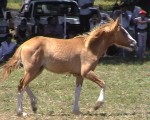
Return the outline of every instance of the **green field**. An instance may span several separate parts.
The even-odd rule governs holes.
[[[30,100],[26,93],[24,94],[23,101],[23,110],[29,115],[22,117],[16,117],[17,93],[17,87],[23,73],[23,69],[20,69],[11,74],[11,76],[5,81],[0,83],[0,120],[150,120],[150,76],[147,75],[150,74],[150,56],[148,59],[141,61],[139,61],[135,58],[130,59],[126,58],[115,58],[117,57],[103,58],[98,65],[95,71],[99,77],[105,81],[107,86],[106,93],[106,100],[104,106],[98,110],[91,114],[88,114],[88,110],[94,105],[98,97],[99,93],[99,87],[94,83],[86,79],[85,79],[82,90],[81,94],[80,103],[80,108],[82,115],[77,116],[72,114],[73,102],[74,102],[75,78],[70,75],[62,75],[51,73],[45,70],[38,78],[31,82],[30,86],[38,100],[38,110],[36,114],[31,111],[30,104]],[[95,5],[102,5],[105,10],[110,9],[112,4],[114,4],[114,0],[95,0]],[[21,4],[18,0],[8,0],[8,8],[15,9],[19,9]],[[0,72],[2,69],[0,67]]]
[[[112,6],[115,2],[115,0],[95,0],[94,4],[97,5],[103,6],[101,7],[105,10],[109,10],[113,7]],[[14,9],[19,9],[21,6],[21,2],[22,4],[21,0],[20,1],[18,0],[8,0],[8,3],[7,8]]]
[[[88,114],[88,110],[93,106],[97,99],[99,94],[99,87],[94,83],[86,79],[85,80],[83,85],[83,89],[81,93],[80,104],[80,109],[83,114],[79,116],[76,116],[72,114],[73,103],[74,99],[75,79],[72,75],[59,75],[55,74],[45,71],[35,80],[31,82],[30,87],[34,92],[37,98],[38,102],[38,110],[36,114],[33,114],[30,107],[30,101],[26,93],[24,94],[23,103],[24,112],[28,113],[28,115],[24,117],[16,117],[17,92],[17,87],[23,72],[22,68],[16,71],[4,82],[0,84],[0,120],[61,120],[150,120],[150,77],[147,75],[150,74],[150,63],[148,59],[142,62],[135,59],[129,60],[131,59],[113,58],[103,58],[100,63],[97,67],[95,71],[101,79],[105,80],[107,85],[106,94],[106,99],[105,103],[103,107],[92,114]]]

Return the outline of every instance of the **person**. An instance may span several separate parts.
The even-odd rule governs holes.
[[[89,21],[90,25],[90,30],[91,30],[98,25],[102,24],[102,19],[101,15],[98,10],[94,10],[93,12],[92,10],[92,14],[91,17]]]
[[[139,16],[139,12],[143,9],[141,7],[134,4],[135,3],[130,3],[128,6],[130,7],[128,8],[132,13],[132,17],[130,22],[130,26],[132,27],[130,27],[133,31],[133,35],[132,35],[137,41],[137,29],[135,28],[137,28],[135,23],[134,20],[136,18]]]
[[[132,13],[132,18],[133,20],[139,16],[139,12],[143,9],[141,7],[134,4],[135,3],[130,3],[129,5],[129,9]]]
[[[54,37],[59,38],[63,38],[63,31],[64,33],[62,25],[60,25],[58,21],[58,17],[56,16],[51,16],[47,18],[47,20],[48,24],[45,26],[44,35],[48,37]]]
[[[123,4],[120,6],[122,13],[120,14],[120,18],[122,27],[123,27],[129,32],[130,23],[132,16],[132,12],[127,9],[127,4],[123,3],[125,4]]]
[[[114,20],[115,20],[119,17],[122,12],[120,9],[120,7],[118,3],[115,3],[113,6],[112,11],[110,15],[110,17]]]
[[[29,10],[28,9],[28,4],[32,1],[30,0],[23,0],[22,3],[23,6],[25,3],[25,11]]]
[[[132,12],[128,10],[128,5],[125,3],[121,3],[123,4],[119,5],[116,3],[113,8],[113,10],[111,14],[111,18],[115,20],[119,17],[120,18],[120,22],[121,26],[129,32],[131,17],[132,19]],[[108,51],[111,53],[116,54],[114,55],[119,55],[119,56],[123,57],[127,56],[127,53],[130,53],[123,48],[118,47],[114,45],[112,45],[109,49]],[[115,52],[112,52],[113,51]]]
[[[35,16],[34,21],[35,19],[35,23],[32,27],[32,32],[31,30],[32,34],[32,37],[37,36],[43,35],[44,33],[44,27],[40,22],[40,17],[39,16]]]
[[[89,21],[91,17],[91,10],[88,8],[93,7],[94,1],[95,0],[78,0],[78,4],[80,8],[80,12],[79,19],[80,19],[81,31],[82,33],[87,32],[90,30],[90,25]]]
[[[141,10],[139,13],[139,17],[135,18],[134,21],[137,25],[137,29],[138,43],[138,51],[137,55],[139,59],[140,59],[144,58],[144,54],[146,50],[146,46],[147,36],[147,30],[148,24],[150,21],[149,17],[148,19],[146,15],[148,13],[144,10]]]
[[[6,37],[6,41],[4,41],[1,43],[0,50],[0,61],[2,62],[9,59],[11,57],[15,50],[17,46],[16,47],[16,43],[11,41],[12,39],[12,35],[10,34],[9,33]]]
[[[121,22],[120,20],[121,24],[121,26],[125,29],[130,33],[130,23],[132,16],[132,12],[127,9],[127,7],[128,7],[126,3],[122,4],[120,7],[121,11],[120,18]],[[119,48],[120,51],[119,54],[124,57],[128,56],[130,53],[131,52],[129,52],[123,48]]]
[[[31,33],[29,27],[28,27],[26,19],[22,19],[21,22],[17,27],[16,31],[15,36],[14,36],[18,45],[19,45],[26,41],[26,40],[30,35]]]
[[[14,30],[14,23],[11,13],[7,11],[5,14],[6,14],[6,20],[8,24],[9,30]]]

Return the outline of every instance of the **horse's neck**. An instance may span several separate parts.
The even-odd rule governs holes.
[[[98,57],[98,60],[104,53],[105,55],[105,53],[110,45],[111,45],[108,41],[107,43],[108,39],[111,39],[106,37],[108,36],[101,35],[101,36],[97,38],[89,43],[88,48],[92,53]]]
[[[107,51],[107,50],[110,45],[107,44],[105,39],[101,45],[100,43],[100,45],[97,55],[98,53],[98,59],[104,55]]]

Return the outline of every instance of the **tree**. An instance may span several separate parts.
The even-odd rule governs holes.
[[[0,7],[3,7],[1,8],[6,9],[7,5],[7,0],[0,0]]]

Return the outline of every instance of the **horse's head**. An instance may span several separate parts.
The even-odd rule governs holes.
[[[112,30],[114,39],[114,43],[115,45],[123,47],[129,49],[127,50],[131,50],[131,51],[136,49],[137,47],[137,41],[136,43],[135,39],[133,39],[129,33],[120,25],[119,18],[117,18],[112,25]]]

